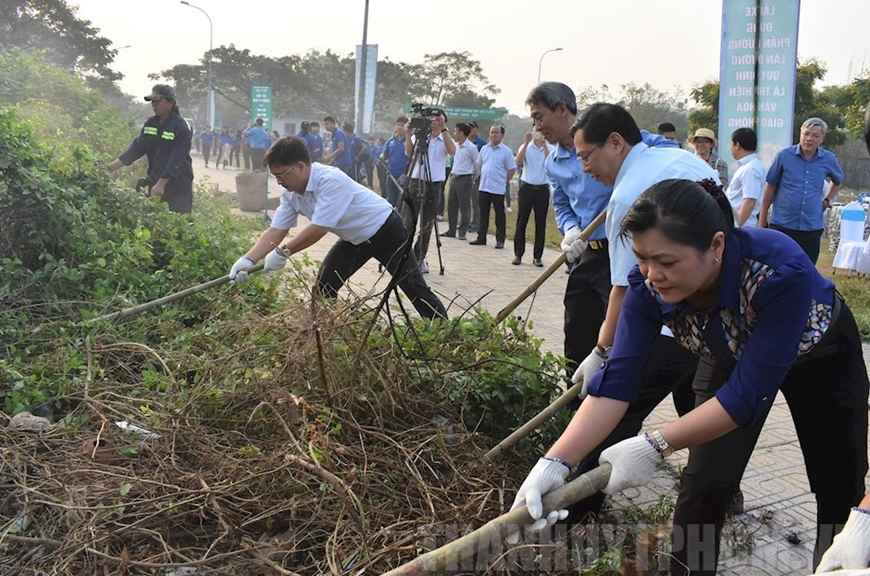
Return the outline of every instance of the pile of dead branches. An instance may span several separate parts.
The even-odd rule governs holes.
[[[493,444],[493,439],[468,432],[458,415],[438,401],[412,372],[426,369],[426,363],[408,359],[392,338],[397,328],[363,313],[356,303],[346,309],[314,312],[301,306],[281,314],[227,325],[216,321],[192,334],[166,334],[163,347],[123,340],[123,330],[92,330],[78,347],[89,367],[78,392],[65,400],[66,409],[48,431],[27,433],[0,427],[0,570],[5,574],[303,574],[380,573],[416,556],[427,532],[433,525],[478,525],[503,512],[527,469],[526,463],[482,464],[481,457]]]

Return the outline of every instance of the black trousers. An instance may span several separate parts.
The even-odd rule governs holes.
[[[814,264],[817,262],[820,251],[820,245],[823,229],[810,231],[794,230],[771,224],[770,228],[781,232],[793,239],[804,251]]]
[[[506,231],[505,198],[503,194],[496,194],[483,191],[478,191],[478,202],[480,210],[480,217],[477,240],[486,244],[490,213],[490,205],[493,209],[495,214],[495,219],[496,229],[495,233],[497,245],[503,245],[506,237]]]
[[[867,473],[868,381],[857,324],[847,306],[842,304],[839,317],[810,355],[798,359],[787,374],[780,388],[788,404],[800,443],[811,488],[817,503],[817,536],[814,552],[814,568],[848,518],[851,507],[856,505],[864,495],[864,478]],[[684,574],[701,575],[715,575],[721,534],[730,497],[738,486],[767,414],[751,427],[738,429],[713,441],[689,448],[689,461],[681,474],[680,489],[674,516],[674,544],[671,565],[671,574]],[[704,358],[692,385],[698,405],[713,397],[734,370],[734,364]]]
[[[410,183],[408,191],[409,199],[415,207],[418,213],[419,234],[414,247],[414,253],[418,262],[422,262],[426,258],[437,215],[438,201],[444,182],[429,182],[414,178]],[[404,212],[405,223],[408,236],[412,237],[416,230],[413,229],[414,223],[414,214],[410,207],[406,205]]]
[[[210,145],[208,146],[203,146],[202,148],[202,152],[204,160],[204,165],[208,165],[209,160],[211,156],[211,147]]]
[[[579,261],[575,260],[570,271],[564,298],[564,354],[568,362],[566,370],[569,380],[577,367],[591,352],[598,340],[599,330],[604,319],[611,289],[610,264],[606,240],[601,240],[603,248],[595,250],[588,246],[581,255]]]
[[[525,250],[526,229],[532,210],[535,214],[535,230],[533,254],[534,259],[540,259],[543,254],[548,206],[549,208],[550,190],[549,185],[534,185],[523,182],[518,191],[518,210],[516,228],[514,240],[514,252],[516,257],[523,257]]]
[[[331,248],[324,259],[318,274],[317,284],[319,292],[327,298],[335,298],[338,291],[351,276],[373,257],[381,263],[393,277],[398,276],[398,284],[421,316],[428,319],[447,318],[446,310],[441,302],[424,281],[413,252],[409,253],[407,258],[403,258],[407,237],[403,220],[395,211],[391,211],[386,221],[381,227],[369,240],[357,246],[341,239]]]
[[[472,185],[472,175],[454,174],[451,177],[447,204],[448,214],[448,228],[447,233],[453,235],[458,231],[458,235],[461,237],[465,236],[470,226],[471,193]]]

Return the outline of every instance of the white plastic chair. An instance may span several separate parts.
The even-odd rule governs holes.
[[[844,206],[840,216],[840,239],[833,263],[833,274],[838,268],[848,270],[850,275],[852,270],[862,274],[870,274],[870,255],[865,254],[866,245],[864,237],[866,214],[860,203],[854,201]]]

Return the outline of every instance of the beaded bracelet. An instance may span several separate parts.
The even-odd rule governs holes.
[[[573,467],[566,461],[559,458],[553,457],[545,456],[540,457],[543,459],[549,461],[558,463],[564,465],[570,471]]]

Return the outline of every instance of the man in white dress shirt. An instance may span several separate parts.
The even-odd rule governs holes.
[[[264,162],[283,188],[280,203],[269,228],[263,232],[252,248],[232,266],[228,277],[234,282],[244,281],[256,261],[265,256],[265,271],[281,270],[286,264],[288,257],[313,245],[330,231],[340,238],[323,260],[317,279],[317,292],[333,300],[338,291],[349,278],[371,258],[377,259],[397,280],[398,284],[422,317],[431,319],[447,317],[445,308],[424,281],[412,251],[406,249],[407,237],[403,220],[387,201],[337,168],[311,162],[305,141],[293,136],[287,136],[276,141],[265,155]],[[290,228],[295,227],[300,214],[311,221],[286,243],[281,245]]]
[[[726,194],[736,214],[736,219],[738,227],[756,227],[760,210],[766,172],[756,153],[757,145],[757,135],[752,128],[745,127],[735,130],[731,137],[731,154],[738,162],[738,166],[728,187]]]

